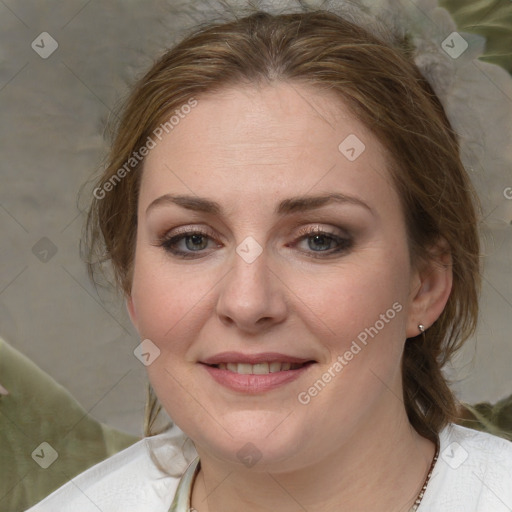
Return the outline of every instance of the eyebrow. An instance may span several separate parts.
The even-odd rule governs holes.
[[[363,201],[356,197],[339,193],[330,193],[328,194],[313,196],[298,196],[286,199],[280,202],[276,208],[273,214],[280,216],[317,209],[332,203],[357,205],[363,207],[369,211],[372,215],[376,215],[373,209]],[[157,198],[150,204],[146,210],[146,214],[156,207],[174,204],[186,209],[220,216],[224,213],[220,204],[209,199],[196,196],[166,194]]]

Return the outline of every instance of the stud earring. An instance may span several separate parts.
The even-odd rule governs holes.
[[[419,324],[418,327],[418,328],[422,334],[423,333],[425,332],[425,326],[423,324]]]

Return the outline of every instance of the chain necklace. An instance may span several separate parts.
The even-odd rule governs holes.
[[[429,482],[434,469],[436,463],[438,459],[440,447],[439,442],[436,442],[436,451],[432,461],[431,465],[423,486],[415,501],[415,502],[409,512],[416,512],[420,505],[427,488]]]

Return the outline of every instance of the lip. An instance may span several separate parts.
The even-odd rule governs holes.
[[[312,363],[294,370],[289,370],[266,374],[240,374],[226,370],[221,369],[201,363],[200,364],[216,382],[233,391],[240,392],[246,394],[256,394],[270,391],[298,379],[314,365],[312,360],[297,361],[304,362],[310,361]],[[265,361],[270,361],[266,358]]]
[[[256,364],[266,362],[298,363],[299,364],[305,363],[314,360],[311,358],[301,358],[280,353],[272,352],[253,354],[245,354],[238,352],[231,351],[217,354],[204,360],[200,361],[206,365],[212,365],[222,363],[235,363]]]

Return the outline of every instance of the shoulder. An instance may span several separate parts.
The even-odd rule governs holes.
[[[422,504],[419,510],[423,512],[433,511],[442,512],[462,509],[466,512],[507,512],[512,510],[512,442],[496,436],[456,425],[450,424],[440,434],[440,453]]]
[[[450,468],[466,466],[467,470],[471,470],[475,476],[480,476],[484,482],[493,479],[508,478],[508,485],[512,484],[512,442],[497,436],[456,425],[450,425],[440,434],[442,448],[439,455]]]
[[[191,442],[178,428],[174,428],[162,434],[142,439],[133,445],[83,472],[26,512],[85,512],[102,510],[102,512],[137,512],[147,510],[167,512],[175,493],[180,477],[197,454]]]
[[[440,440],[446,444],[456,443],[460,443],[470,449],[473,454],[482,457],[492,455],[494,464],[496,461],[495,456],[503,455],[503,461],[505,465],[512,464],[512,442],[501,437],[491,434],[479,431],[450,423],[440,434]]]

